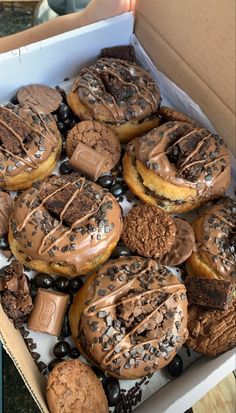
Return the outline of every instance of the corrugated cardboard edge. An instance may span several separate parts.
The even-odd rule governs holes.
[[[212,11],[211,2],[206,2],[205,7],[201,7],[202,0],[200,2],[182,0],[177,2],[172,0],[168,2],[168,10],[171,10],[168,16],[163,15],[164,5],[152,0],[145,2],[142,0],[137,0],[137,16],[135,30],[137,37],[158,69],[162,72],[188,94],[200,106],[214,126],[217,131],[225,140],[229,148],[236,157],[235,116],[235,101],[232,106],[227,105],[226,96],[221,96],[222,90],[213,89],[211,84],[203,78],[199,68],[197,68],[197,59],[192,59],[191,66],[188,61],[188,54],[184,55],[184,50],[183,45],[179,46],[174,40],[168,41],[166,33],[162,33],[163,27],[163,19],[170,30],[177,30],[175,19],[183,23],[179,27],[179,33],[183,29],[184,35],[194,50],[197,44],[200,51],[202,46],[198,43],[194,32],[198,29],[196,24],[195,28],[189,27],[188,20],[188,15],[185,11],[190,8],[196,15],[197,21],[206,20],[208,25],[215,33],[218,39],[220,30],[223,38],[227,28],[227,24],[228,20],[232,21],[232,16],[235,16],[235,5],[233,0],[227,0],[227,7],[224,15],[224,2],[221,2],[221,8],[219,11],[219,21],[225,21],[224,25],[212,28]],[[235,30],[231,35],[234,40],[234,47],[230,46],[226,56],[224,55],[223,44],[219,45],[218,54],[211,59],[202,62],[207,68],[209,72],[214,71],[214,67],[210,66],[210,61],[215,60],[220,62],[225,59],[225,65],[230,64],[234,66],[234,74],[235,72]],[[231,78],[227,80],[231,89],[235,100],[235,79]],[[222,77],[226,76],[226,73],[222,73]],[[202,57],[199,51],[199,60]],[[174,39],[174,33],[172,33],[172,39]],[[173,29],[170,23],[173,22]],[[208,41],[206,32],[206,42]],[[169,7],[172,3],[172,9]],[[207,17],[205,14],[207,10]]]
[[[4,312],[0,304],[0,339],[2,343],[4,348],[13,361],[27,387],[39,408],[42,413],[50,413],[45,402],[46,398],[46,380],[44,376],[39,371],[33,360],[31,355],[19,331],[15,329],[13,324],[8,318]],[[27,374],[24,373],[27,371]]]

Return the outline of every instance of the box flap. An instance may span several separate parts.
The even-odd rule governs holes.
[[[168,2],[152,0],[137,0],[137,18],[135,31],[138,38],[152,59],[159,69],[188,93],[203,109],[218,132],[226,141],[232,152],[236,155],[235,122],[235,0],[210,0],[206,2],[202,0],[196,2],[192,0],[169,0]]]

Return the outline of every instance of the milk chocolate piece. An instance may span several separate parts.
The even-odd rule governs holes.
[[[89,177],[91,180],[96,181],[101,174],[103,165],[107,158],[105,157],[90,147],[80,142],[77,146],[72,156],[69,161],[69,162],[73,167],[81,172],[85,175]]]
[[[53,335],[58,336],[61,330],[63,321],[67,307],[69,295],[64,294],[57,292],[40,288],[39,287],[36,297],[35,301],[34,308],[30,316],[28,323],[28,329],[39,332],[46,333]]]
[[[224,310],[227,309],[229,304],[231,304],[233,296],[233,286],[231,282],[214,279],[207,279],[198,277],[188,276],[185,285],[186,285],[187,293],[189,304],[192,304],[211,308]]]

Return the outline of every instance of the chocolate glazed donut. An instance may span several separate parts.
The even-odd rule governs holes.
[[[92,66],[82,69],[78,77],[74,83],[71,91],[68,96],[68,102],[75,114],[84,120],[91,119],[107,123],[116,133],[122,142],[126,142],[135,137],[147,132],[161,123],[158,115],[158,111],[160,103],[160,94],[159,89],[152,78],[145,70],[133,63],[111,58],[109,59],[103,58],[94,63]]]
[[[0,107],[0,188],[11,190],[18,190],[30,188],[35,180],[42,180],[49,176],[54,169],[60,156],[62,142],[60,135],[53,117],[39,112],[33,106],[9,105],[4,107]]]
[[[236,201],[226,197],[218,199],[216,204],[208,206],[193,223],[193,227],[196,239],[196,247],[191,256],[187,261],[186,265],[188,273],[195,276],[213,279],[218,279],[228,281],[235,283],[236,279]]]
[[[139,378],[156,371],[168,364],[187,339],[187,302],[185,286],[167,269],[157,262],[146,258],[136,257],[129,257],[108,262],[96,273],[89,277],[84,286],[76,295],[69,316],[73,339],[83,354],[100,368],[115,377],[125,379]]]
[[[84,274],[92,270],[105,261],[110,255],[119,239],[122,229],[121,211],[118,203],[112,195],[99,186],[75,174],[68,176],[52,176],[42,183],[22,194],[15,204],[10,222],[9,239],[10,246],[15,257],[25,265],[41,273],[52,273],[73,276]]]
[[[132,191],[145,202],[160,206],[170,212],[184,212],[193,209],[202,204],[223,194],[230,184],[231,179],[230,170],[230,155],[222,139],[203,128],[195,127],[189,123],[177,122],[169,122],[149,132],[146,136],[136,139],[129,143],[123,162],[125,180]]]

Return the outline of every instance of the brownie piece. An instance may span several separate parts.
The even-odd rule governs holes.
[[[63,222],[70,226],[71,226],[77,221],[81,218],[95,210],[97,206],[95,202],[90,199],[83,191],[76,196],[70,204],[69,202],[72,197],[78,188],[75,183],[71,183],[61,191],[57,192],[47,199],[44,203],[45,207],[59,219],[62,212],[65,209],[63,216]],[[48,184],[40,193],[40,197],[42,201],[55,191],[55,187],[50,187]],[[65,208],[67,203],[69,205]]]
[[[185,285],[186,287],[189,304],[192,304],[211,308],[224,310],[227,309],[229,304],[231,304],[233,296],[233,286],[231,282],[214,279],[208,279],[197,277],[188,276]]]
[[[18,261],[14,260],[10,265],[0,270],[0,281],[1,301],[2,307],[8,318],[12,320],[16,328],[19,328],[27,319],[33,307],[32,299],[30,297],[27,279],[23,271],[23,266]]]
[[[136,57],[134,47],[130,45],[126,46],[119,46],[108,48],[106,48],[102,49],[100,58],[101,57],[104,58],[113,58],[127,61],[136,63]]]

